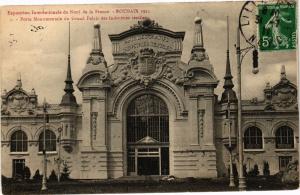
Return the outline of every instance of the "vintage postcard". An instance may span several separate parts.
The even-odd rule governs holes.
[[[297,2],[288,0],[271,1],[181,2],[172,3],[51,5],[2,6],[0,19],[1,55],[1,176],[2,194],[33,193],[62,194],[89,193],[184,192],[266,190],[290,190],[299,188],[299,114],[298,110],[297,11]]]

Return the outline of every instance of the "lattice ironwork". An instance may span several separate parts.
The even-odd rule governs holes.
[[[147,94],[138,97],[131,102],[128,108],[127,113],[127,143],[134,143],[138,141],[147,136],[149,136],[153,138],[159,142],[165,143],[169,143],[169,117],[168,110],[167,106],[163,100],[156,96]]]
[[[19,131],[14,132],[11,137],[11,152],[26,152],[28,149],[28,139],[26,133],[21,130],[17,130]]]
[[[276,130],[276,135],[275,133],[276,139],[276,148],[283,149],[290,148],[294,148],[294,138],[293,129],[287,126],[282,126]]]
[[[262,149],[263,146],[262,141],[262,132],[258,127],[252,126],[245,131],[244,136],[244,148],[247,149]]]
[[[56,151],[56,142],[57,142],[55,133],[50,130],[47,129],[45,132],[45,147],[46,151]],[[44,137],[44,133],[43,130],[39,137],[39,151],[43,151]]]

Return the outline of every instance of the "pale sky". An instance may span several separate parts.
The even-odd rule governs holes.
[[[29,91],[35,88],[40,104],[45,96],[49,103],[60,103],[64,87],[64,81],[66,76],[68,41],[68,25],[67,21],[57,22],[39,22],[33,21],[21,22],[19,16],[7,17],[7,11],[17,10],[21,11],[42,10],[82,10],[114,10],[118,8],[128,8],[147,9],[151,13],[142,15],[151,18],[167,29],[174,31],[186,31],[183,43],[183,51],[181,61],[188,63],[193,42],[194,19],[198,11],[203,21],[204,46],[212,64],[216,75],[220,82],[215,92],[220,98],[223,88],[226,58],[226,16],[229,15],[230,21],[230,56],[233,81],[236,85],[236,57],[234,45],[236,40],[236,32],[238,21],[238,16],[243,3],[239,2],[219,2],[217,3],[171,3],[128,5],[61,6],[11,7],[2,8],[1,23],[2,52],[1,79],[1,88],[9,90],[15,86],[19,71],[22,76],[23,89]],[[91,51],[93,40],[93,24],[97,22],[101,24],[101,29],[103,52],[109,65],[113,64],[111,44],[107,34],[117,34],[127,30],[133,25],[137,23],[137,20],[124,20],[107,21],[99,20],[97,21],[71,21],[71,54],[72,74],[77,102],[81,103],[81,94],[76,86]],[[273,86],[279,82],[281,65],[286,65],[287,78],[296,85],[297,79],[297,69],[296,50],[280,52],[259,52],[259,67],[260,71],[257,75],[252,74],[252,55],[248,54],[245,58],[242,67],[242,99],[249,99],[254,97],[263,98],[263,90],[267,81]],[[32,25],[46,27],[36,32],[31,31]],[[248,46],[241,36],[242,47]]]

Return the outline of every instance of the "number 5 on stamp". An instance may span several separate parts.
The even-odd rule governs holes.
[[[272,51],[281,50],[296,49],[297,40],[296,35],[296,29],[295,4],[271,4],[267,5],[258,5],[258,13],[261,20],[259,24],[259,33],[260,39],[259,46],[261,51]]]

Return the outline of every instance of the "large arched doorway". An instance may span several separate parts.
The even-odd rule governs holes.
[[[127,169],[128,175],[169,175],[169,115],[166,103],[160,98],[156,96],[147,94],[136,97],[129,105],[127,111]]]

